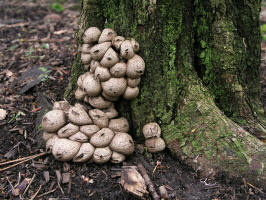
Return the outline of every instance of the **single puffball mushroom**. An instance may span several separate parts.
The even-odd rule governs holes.
[[[162,138],[158,137],[154,137],[154,138],[147,139],[145,142],[145,146],[146,146],[148,151],[152,153],[153,153],[157,152],[162,151],[164,150],[166,145],[165,144],[164,140]]]
[[[120,50],[121,45],[123,42],[124,40],[125,42],[125,38],[121,36],[116,36],[112,41],[112,46],[115,47],[116,50]]]
[[[153,122],[149,123],[145,125],[144,126],[142,131],[145,138],[148,139],[154,137],[160,137],[161,133],[161,129],[159,125],[157,123]]]
[[[108,81],[104,82],[101,83],[103,90],[103,92],[109,96],[111,96],[115,97],[120,96],[125,92],[127,84],[127,82],[125,78],[110,78]]]
[[[140,78],[133,79],[129,78],[127,78],[127,84],[128,86],[133,88],[139,85],[139,84],[141,80]]]
[[[84,98],[87,94],[82,88],[78,87],[76,91],[75,92],[75,98],[78,100],[83,100]]]
[[[121,45],[120,49],[121,47],[120,53],[122,57],[126,59],[130,59],[134,56],[134,52],[131,42],[129,40],[125,40]]]
[[[106,116],[104,112],[98,109],[91,109],[93,110],[89,110],[89,114],[94,124],[100,127],[100,128],[104,128],[108,127],[109,120]]]
[[[51,138],[55,136],[57,134],[53,133],[43,132],[43,134],[42,138],[45,142],[49,140]]]
[[[83,143],[88,141],[88,137],[83,133],[82,132],[78,132],[69,137],[70,140],[79,142]]]
[[[80,107],[76,106],[72,106],[74,107],[70,108],[69,113],[69,120],[73,123],[77,125],[81,125],[92,124],[92,120],[91,119],[85,110]]]
[[[88,28],[84,33],[83,38],[83,43],[92,43],[97,42],[101,34],[101,31],[96,27],[92,27]]]
[[[139,43],[133,38],[132,37],[130,41],[132,46],[135,53],[139,51]]]
[[[80,126],[80,131],[90,138],[91,136],[100,130],[100,128],[96,125],[92,124],[94,125],[88,125]]]
[[[79,130],[79,126],[75,125],[71,123],[69,123],[63,127],[60,129],[59,129],[58,133],[57,133],[59,137],[64,138],[69,137],[74,134],[78,132]]]
[[[53,106],[53,110],[61,110],[65,112],[66,113],[68,113],[68,109],[69,110],[71,106],[70,105],[67,101],[57,101],[55,102],[54,102]]]
[[[109,69],[108,69],[104,67],[98,66],[95,71],[95,75],[96,79],[99,79],[101,81],[106,81],[111,78],[111,73],[110,75]]]
[[[54,136],[47,140],[46,143],[46,150],[47,152],[51,152],[55,143],[57,142],[55,141],[59,138],[57,137],[59,136],[55,135]]]
[[[44,131],[51,132],[55,132],[65,125],[66,121],[65,113],[61,110],[52,110],[45,114],[42,120],[42,122],[41,124],[44,130]]]
[[[111,42],[103,42],[105,43],[98,44],[94,46],[90,49],[90,54],[92,58],[93,59],[98,61],[98,60],[102,59],[102,58],[111,45]]]
[[[109,28],[105,28],[102,32],[98,41],[98,43],[109,42],[107,41],[112,41],[117,35],[115,31]]]
[[[111,158],[111,162],[117,164],[122,162],[126,159],[125,155],[121,154],[117,152],[113,151]]]
[[[64,138],[57,138],[55,142],[52,149],[52,153],[55,158],[56,159],[60,161],[67,161],[72,159],[78,152],[81,145],[81,143]]]
[[[102,110],[105,114],[107,117],[107,118],[111,119],[117,117],[118,115],[118,113],[116,109],[115,110],[113,103],[109,108],[103,109]]]
[[[100,63],[98,61],[92,60],[90,64],[90,72],[93,74],[95,72],[96,68],[100,66],[101,67]]]
[[[83,143],[80,148],[78,153],[77,153],[73,159],[73,162],[85,162],[89,160],[92,156],[94,152],[95,148],[89,143]]]
[[[112,152],[109,147],[105,147],[103,148],[96,148],[93,155],[93,161],[98,164],[101,164],[109,161],[110,157],[111,159]]]
[[[110,72],[112,76],[112,77],[121,78],[119,77],[124,77],[126,73],[127,67],[126,63],[122,62],[120,62],[116,64],[112,67],[111,66]]]
[[[108,128],[109,128],[114,131],[117,132],[125,132],[125,133],[129,131],[129,124],[126,118],[125,117],[121,117],[117,119],[112,119],[110,120]]]
[[[82,86],[89,96],[98,96],[100,94],[101,90],[101,85],[99,81],[99,80],[96,79],[93,74],[87,73],[89,74],[86,74],[85,78],[84,78]]]
[[[139,89],[138,87],[130,88],[132,87],[127,87],[124,93],[123,98],[127,100],[131,100],[137,97],[139,93]]]
[[[138,78],[143,74],[145,69],[145,65],[144,61],[139,55],[135,54],[133,58],[129,59],[127,65],[127,70],[126,75],[130,78],[135,79],[133,78]]]
[[[102,96],[106,99],[110,101],[117,101],[119,98],[119,96],[113,97],[108,95],[103,92],[102,91]]]
[[[116,133],[116,134],[113,139],[109,146],[110,146],[111,150],[125,155],[129,155],[133,153],[134,151],[134,143],[132,138],[129,134],[125,133]]]
[[[113,138],[115,134],[114,133],[111,129],[107,128],[102,128],[101,130],[96,133],[91,137],[90,142],[93,146],[98,147],[105,147],[109,145]]]
[[[82,53],[81,56],[81,60],[84,65],[89,64],[91,61],[91,55],[90,54],[86,54]]]
[[[92,106],[98,109],[104,109],[109,107],[113,104],[110,101],[106,100],[101,96],[96,96],[98,97],[89,97],[88,99],[88,103]]]
[[[114,65],[119,62],[119,58],[116,52],[110,47],[105,54],[100,62],[100,64],[104,67],[109,68],[113,66]]]
[[[82,44],[81,50],[83,54],[89,54],[90,53],[90,49],[92,46],[92,44]]]

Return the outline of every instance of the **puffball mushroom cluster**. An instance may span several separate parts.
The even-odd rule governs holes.
[[[161,129],[159,125],[157,123],[153,122],[146,124],[143,128],[143,134],[146,140],[145,142],[145,146],[146,146],[148,151],[152,153],[159,152],[159,151],[163,151],[165,148],[165,144],[164,140],[160,137],[161,133]]]
[[[129,126],[128,122],[124,117],[116,118],[119,115],[111,103],[110,107],[101,110],[97,108],[77,103],[73,106],[69,105],[67,101],[59,101],[54,104],[53,110],[52,110],[45,114],[42,120],[42,126],[44,130],[43,138],[46,142],[46,149],[51,152],[56,159],[62,161],[85,162],[89,160],[99,164],[104,163],[110,160],[114,163],[119,163],[125,160],[126,156],[132,154],[134,150],[134,143],[132,137],[127,133],[129,130]]]
[[[80,76],[77,83],[78,87],[75,93],[76,99],[85,101],[86,102],[95,101],[104,101],[103,99],[110,101],[117,101],[121,95],[125,99],[130,100],[136,98],[139,93],[139,87],[140,79],[143,74],[145,69],[145,65],[144,61],[137,53],[139,49],[139,44],[134,38],[126,39],[121,36],[117,36],[117,34],[114,30],[107,28],[101,31],[96,27],[90,27],[84,32],[83,39],[83,43],[81,47],[81,60],[84,66],[84,70],[88,71]]]

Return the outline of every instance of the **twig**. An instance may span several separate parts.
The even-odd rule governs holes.
[[[57,187],[49,191],[37,196],[37,198],[39,198],[48,194],[52,193],[56,191]]]
[[[33,181],[36,175],[37,174],[34,174],[30,181],[23,194],[24,195],[25,195]]]
[[[13,192],[15,189],[11,182],[9,180],[7,176],[6,178],[12,189]]]
[[[44,155],[48,153],[46,152],[42,153],[43,154],[36,156],[38,155],[34,156],[33,156],[29,158],[17,163],[4,168],[0,169],[0,173],[1,172],[11,168],[26,162],[38,157]]]
[[[37,157],[47,154],[47,152],[43,152],[38,154],[37,154],[25,157],[16,159],[14,160],[4,162],[0,162],[0,166],[12,163],[24,160],[26,160],[26,159],[34,157],[34,158]]]
[[[257,190],[263,194],[265,193],[260,189],[251,184],[247,182],[247,186],[248,185],[253,188]]]
[[[140,172],[144,179],[146,184],[148,187],[148,189],[151,193],[154,200],[160,200],[160,198],[156,191],[153,183],[150,179],[143,165],[139,163],[137,166]]]
[[[34,199],[38,194],[42,187],[42,185],[40,185],[39,189],[37,191],[30,199],[30,200],[34,200]]]

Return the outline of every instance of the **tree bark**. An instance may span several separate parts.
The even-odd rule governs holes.
[[[258,76],[258,72],[260,61],[260,46],[259,21],[260,1],[239,0],[234,2],[227,0],[183,0],[177,1],[135,0],[131,1],[121,0],[81,0],[81,12],[79,29],[76,34],[77,42],[80,47],[82,35],[85,29],[92,26],[113,28],[119,35],[135,38],[140,44],[140,54],[145,61],[146,65],[145,73],[141,81],[139,97],[131,102],[121,100],[116,105],[122,114],[131,120],[131,133],[137,138],[142,136],[142,126],[148,122],[155,121],[160,124],[163,136],[169,149],[179,159],[199,172],[200,176],[204,178],[213,178],[224,174],[230,177],[243,178],[253,184],[266,188],[266,145],[261,141],[240,127],[236,122],[249,125],[253,124],[255,128],[260,128],[262,140],[265,136],[264,131],[265,116],[260,101],[260,94]],[[79,52],[74,61],[70,83],[66,91],[66,98],[73,99],[73,90],[76,86],[76,79],[83,71]]]

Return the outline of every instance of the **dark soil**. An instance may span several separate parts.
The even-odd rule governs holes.
[[[0,107],[8,112],[7,118],[0,121],[0,162],[10,160],[35,154],[44,151],[44,145],[41,139],[41,132],[38,128],[42,114],[50,109],[52,102],[63,99],[63,94],[71,72],[71,66],[76,49],[73,35],[78,22],[78,10],[74,10],[78,5],[78,0],[61,1],[65,7],[64,12],[56,13],[51,7],[52,0],[35,1],[31,0],[20,1],[1,0],[0,5]],[[119,173],[122,165],[115,165],[110,164],[98,165],[90,163],[79,164],[57,162],[50,154],[22,164],[16,167],[0,172],[0,199],[29,199],[36,194],[36,199],[47,199],[51,198],[66,199],[135,199],[137,198],[124,191],[119,182]],[[170,199],[202,200],[215,199],[257,199],[266,199],[266,194],[258,188],[253,187],[244,181],[239,182],[226,179],[222,177],[215,181],[199,179],[196,173],[173,158],[167,150],[161,153],[151,154],[145,151],[142,144],[138,144],[135,153],[125,161],[123,165],[136,165],[142,163],[157,188],[163,184],[167,188]],[[12,192],[12,187],[16,187],[16,183],[20,183],[26,178],[31,178],[35,176],[26,193],[17,197]],[[70,180],[65,183],[58,181],[58,174],[70,174]],[[154,173],[155,166],[160,162]],[[263,74],[266,71],[263,64]]]

